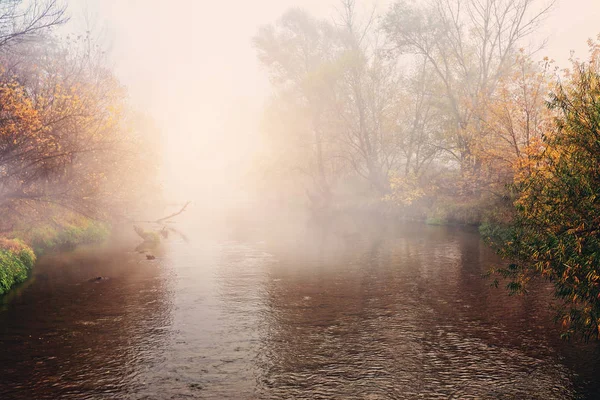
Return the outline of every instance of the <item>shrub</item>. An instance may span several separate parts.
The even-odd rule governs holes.
[[[522,179],[516,185],[519,195],[516,205],[515,218],[507,235],[501,238],[500,254],[515,262],[507,268],[497,271],[505,278],[510,278],[509,289],[514,292],[523,291],[527,282],[534,276],[542,276],[553,282],[556,297],[565,301],[556,316],[565,329],[564,337],[581,336],[586,340],[600,337],[600,182],[600,57],[587,64],[576,63],[570,79],[553,94],[551,105],[558,113],[553,131],[548,132],[543,139],[543,145],[538,154],[534,154],[524,170]],[[594,54],[600,55],[600,44],[594,48]]]
[[[0,238],[0,295],[4,294],[13,286],[26,280],[35,262],[36,257],[32,249],[19,240],[12,240]]]

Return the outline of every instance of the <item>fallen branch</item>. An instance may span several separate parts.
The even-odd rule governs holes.
[[[190,201],[188,201],[179,211],[168,216],[158,219],[152,222],[158,223],[162,223],[160,222],[167,220],[176,216],[184,212],[189,204],[192,202]]]
[[[129,220],[129,222],[134,223],[154,223],[159,224],[164,221],[170,222],[166,220],[168,220],[184,212],[189,204],[192,202],[190,201],[186,202],[183,207],[177,212],[162,218],[155,220]]]

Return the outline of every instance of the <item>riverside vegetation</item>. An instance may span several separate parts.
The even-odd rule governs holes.
[[[545,16],[552,11],[553,1],[519,0],[434,0],[426,2],[397,1],[382,13],[362,12],[354,0],[343,0],[332,19],[320,20],[299,9],[289,10],[276,23],[261,28],[254,40],[258,56],[269,75],[274,93],[267,105],[263,122],[264,146],[258,175],[266,198],[277,204],[286,198],[288,203],[307,201],[316,216],[334,216],[344,210],[364,210],[439,224],[457,223],[480,226],[480,232],[512,264],[494,272],[494,286],[503,280],[512,293],[525,292],[529,279],[542,276],[552,282],[562,307],[557,314],[567,337],[600,338],[600,206],[600,158],[600,45],[590,40],[587,60],[572,59],[569,69],[559,70],[551,59],[535,59],[538,47],[528,47]]]
[[[562,306],[556,314],[566,337],[600,338],[600,210],[598,203],[600,188],[600,44],[591,40],[587,60],[572,59],[569,69],[559,70],[551,59],[535,59],[536,49],[527,46],[552,8],[553,0],[433,0],[426,2],[398,0],[382,13],[360,11],[354,0],[343,0],[333,20],[320,20],[296,8],[286,13],[275,23],[261,28],[253,40],[259,59],[271,79],[272,91],[262,122],[262,145],[254,175],[262,204],[293,208],[307,205],[316,221],[331,221],[340,214],[358,211],[426,221],[431,224],[459,223],[480,226],[481,233],[510,263],[494,272],[496,286],[504,278],[511,293],[526,292],[529,280],[538,277],[549,279]],[[106,64],[104,53],[90,33],[57,38],[54,28],[67,22],[65,10],[56,0],[10,1],[0,3],[0,218],[2,292],[25,278],[37,255],[52,248],[70,248],[81,242],[94,242],[106,236],[113,222],[145,219],[135,216],[156,194],[157,133],[148,118],[130,108],[125,91]]]
[[[78,244],[99,242],[106,238],[113,223],[136,217],[138,210],[146,206],[155,189],[157,132],[149,119],[129,106],[125,89],[121,86],[107,65],[104,51],[90,32],[59,37],[55,28],[68,22],[65,8],[56,0],[0,1],[0,159],[0,295],[26,278],[38,255],[53,249],[70,249]]]

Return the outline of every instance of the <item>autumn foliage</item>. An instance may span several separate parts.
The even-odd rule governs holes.
[[[333,218],[347,208],[354,212],[370,208],[377,213],[390,213],[405,218],[419,218],[436,224],[451,223],[481,225],[480,231],[514,264],[496,271],[512,292],[521,292],[532,277],[543,276],[552,281],[565,306],[559,314],[567,335],[580,334],[587,338],[600,335],[599,209],[600,183],[600,46],[592,42],[589,62],[574,61],[570,71],[559,71],[551,59],[536,61],[523,43],[550,9],[534,0],[515,1],[507,0],[410,2],[398,0],[382,15],[361,14],[354,0],[343,0],[333,22],[316,19],[298,9],[287,12],[279,21],[260,30],[254,41],[259,58],[269,73],[274,93],[264,115],[265,152],[261,156],[261,179],[268,180],[278,199],[304,200],[313,212]]]
[[[49,36],[38,38],[21,49],[26,55],[8,53],[0,55],[0,136],[0,229],[4,234],[66,215],[71,219],[78,215],[100,220],[132,217],[139,201],[148,195],[156,164],[155,152],[156,138],[148,122],[128,106],[126,92],[103,62],[101,53],[90,38],[82,37],[64,42],[58,41]]]
[[[254,39],[258,57],[268,71],[274,94],[265,113],[264,134],[265,150],[260,159],[262,167],[260,176],[292,200],[304,199],[312,206],[336,208],[339,204],[352,202],[361,210],[366,203],[411,218],[437,217],[448,222],[479,224],[488,217],[489,210],[508,203],[505,185],[512,182],[515,166],[524,158],[528,148],[540,137],[549,118],[545,103],[553,70],[551,61],[536,64],[520,46],[547,12],[544,8],[537,11],[535,0],[469,1],[394,2],[382,15],[363,13],[355,0],[343,0],[333,20],[319,20],[298,9],[289,10],[276,23],[262,28]]]
[[[520,167],[515,186],[518,196],[516,202],[516,216],[507,227],[507,231],[499,242],[502,254],[515,262],[507,268],[499,270],[500,274],[509,279],[509,288],[514,291],[525,291],[527,282],[533,277],[542,276],[554,283],[556,296],[564,301],[557,317],[565,329],[565,337],[580,335],[585,339],[600,338],[600,220],[600,68],[599,60],[600,48],[597,43],[591,42],[591,56],[588,62],[573,61],[573,66],[566,74],[564,81],[555,88],[549,106],[556,116],[534,151]]]
[[[105,227],[107,223],[134,218],[156,189],[157,147],[157,132],[149,119],[130,107],[125,90],[108,67],[103,49],[97,44],[91,32],[59,38],[54,33],[53,28],[66,22],[65,9],[56,1],[34,0],[30,2],[14,0],[0,4],[2,19],[0,26],[0,238],[1,244],[13,243],[1,237],[25,239],[33,247],[48,248],[50,243],[89,241],[91,237],[99,237],[94,227]],[[55,233],[51,235],[40,235],[41,231]],[[42,236],[43,246],[35,243]],[[13,250],[7,247],[5,251],[12,254]]]

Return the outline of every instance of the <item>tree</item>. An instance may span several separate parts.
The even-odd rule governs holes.
[[[359,22],[354,1],[344,0],[337,22],[318,21],[297,10],[287,12],[276,26],[263,28],[255,39],[261,62],[269,68],[271,79],[277,91],[272,100],[267,120],[270,134],[271,155],[283,154],[275,162],[275,169],[298,170],[305,174],[311,183],[307,190],[313,204],[330,204],[335,186],[358,176],[379,197],[389,193],[389,171],[398,168],[402,160],[400,148],[402,138],[400,96],[400,78],[395,61],[385,57],[373,14],[363,23]]]
[[[398,105],[400,109],[399,125],[400,135],[400,143],[399,150],[403,157],[403,176],[420,177],[426,172],[429,166],[440,154],[443,142],[443,130],[444,124],[443,115],[436,106],[436,95],[437,91],[432,69],[427,60],[421,60],[415,67],[414,73],[408,75],[401,86],[400,101]]]
[[[258,52],[258,58],[268,69],[271,81],[278,90],[277,95],[271,104],[271,118],[265,123],[268,128],[268,143],[275,168],[287,176],[299,172],[309,180],[306,188],[313,205],[320,206],[330,204],[333,186],[339,167],[332,138],[333,132],[329,122],[333,119],[330,115],[333,111],[331,107],[331,86],[336,74],[334,63],[338,52],[336,31],[328,22],[316,20],[303,11],[294,9],[284,14],[277,24],[263,27],[254,39],[254,44]]]
[[[481,164],[479,176],[474,176],[482,190],[498,198],[508,197],[506,187],[514,182],[515,174],[520,175],[528,173],[532,161],[531,156],[538,153],[543,134],[552,128],[553,113],[547,106],[552,85],[551,73],[556,72],[550,60],[546,59],[539,63],[534,62],[521,51],[515,60],[511,73],[500,78],[495,95],[488,100],[486,119],[481,121],[481,138],[475,144],[473,152]]]
[[[584,63],[574,61],[566,82],[558,86],[552,97],[551,106],[558,114],[553,129],[545,134],[531,165],[517,178],[516,185],[519,195],[516,205],[516,216],[501,244],[501,253],[516,262],[497,272],[510,279],[508,286],[512,291],[523,291],[528,280],[535,276],[544,276],[554,284],[556,296],[565,301],[557,316],[565,329],[564,337],[580,335],[587,339],[594,337],[600,339],[600,228],[600,91],[600,45],[592,43],[590,62]]]
[[[479,164],[472,150],[479,139],[482,130],[481,121],[486,120],[487,100],[493,97],[500,79],[509,72],[520,42],[532,32],[552,6],[553,1],[537,12],[532,11],[536,0],[434,0],[426,6],[416,6],[404,1],[397,2],[385,17],[383,27],[397,52],[413,54],[429,62],[442,89],[444,99],[443,110],[448,116],[450,122],[446,128],[449,141],[444,150],[453,156],[464,172]]]
[[[389,193],[389,173],[397,165],[399,153],[400,135],[398,122],[399,112],[400,77],[395,62],[388,60],[383,52],[375,26],[373,13],[364,23],[359,23],[354,0],[344,0],[338,24],[341,53],[338,63],[341,76],[336,82],[336,105],[340,135],[338,137],[344,158],[357,175],[361,177],[381,196]]]
[[[13,47],[14,52],[2,54],[2,64],[12,66],[0,75],[0,88],[4,118],[0,123],[0,214],[2,218],[0,229],[5,232],[35,225],[65,212],[101,220],[131,217],[132,204],[149,194],[147,184],[154,181],[156,160],[154,148],[157,144],[151,134],[154,130],[128,107],[125,90],[105,66],[101,51],[89,37],[82,36],[65,44],[48,37],[41,37]]]
[[[0,2],[0,48],[6,50],[7,45],[11,45],[18,44],[34,37],[39,37],[46,33],[48,29],[65,23],[68,19],[66,15],[66,7],[62,5],[56,0],[33,0],[29,1],[19,0],[4,0]]]

